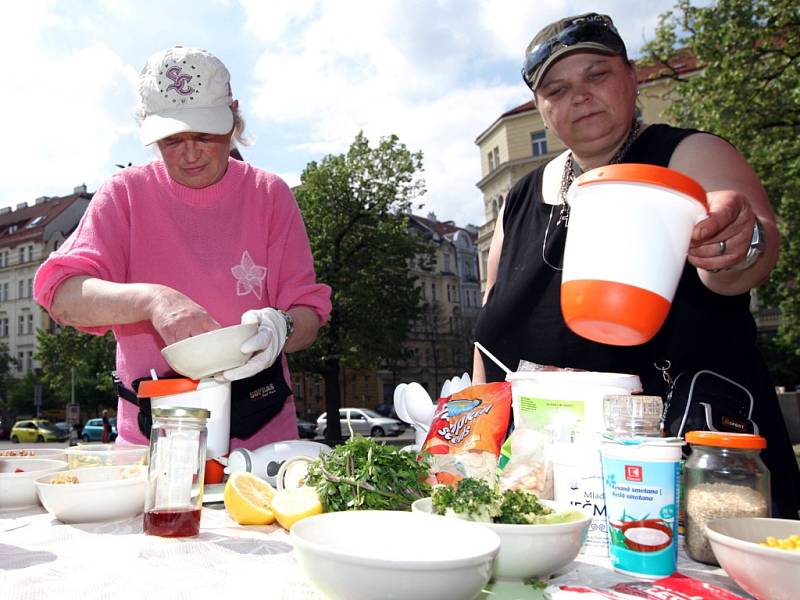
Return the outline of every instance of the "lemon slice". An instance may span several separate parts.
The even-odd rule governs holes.
[[[225,508],[231,517],[238,523],[242,525],[266,525],[274,522],[275,516],[271,508],[271,502],[276,492],[274,488],[268,483],[254,474],[240,470],[230,476],[225,486],[223,496]]]
[[[289,530],[293,524],[302,519],[323,512],[323,507],[314,487],[302,486],[298,488],[286,488],[275,493],[272,499],[272,511],[280,525]]]

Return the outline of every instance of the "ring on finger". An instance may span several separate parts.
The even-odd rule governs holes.
[[[719,256],[720,256],[724,255],[726,251],[727,245],[725,240],[719,242]]]

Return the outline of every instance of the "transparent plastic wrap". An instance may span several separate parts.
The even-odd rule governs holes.
[[[504,457],[502,469],[498,468],[500,490],[517,489],[525,490],[535,493],[539,498],[553,500],[553,473],[549,450],[553,442],[552,433],[544,431],[536,431],[523,424],[512,432],[503,447],[510,449],[510,456]]]

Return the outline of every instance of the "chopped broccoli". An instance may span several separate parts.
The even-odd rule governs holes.
[[[525,490],[506,490],[501,497],[500,513],[494,521],[498,523],[517,524],[532,524],[540,522],[541,516],[554,512],[540,503],[537,496],[533,493]]]
[[[455,516],[466,520],[484,522],[491,522],[500,512],[500,496],[498,490],[483,480],[469,478],[465,478],[459,481],[455,489],[444,485],[435,486],[432,495],[432,504],[435,513],[441,515]]]

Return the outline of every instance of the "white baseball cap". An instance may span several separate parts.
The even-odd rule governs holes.
[[[198,48],[186,48],[178,46],[153,54],[147,61],[139,76],[139,103],[137,113],[144,116],[140,129],[141,142],[147,146],[165,137],[184,132],[197,132],[213,134],[226,134],[233,129],[233,116],[230,106],[233,101],[230,84],[230,74],[222,62],[208,51]]]

